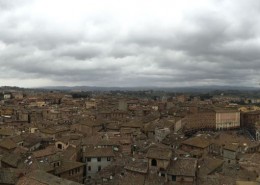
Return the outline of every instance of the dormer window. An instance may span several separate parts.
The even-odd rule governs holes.
[[[53,166],[56,167],[60,166],[60,161],[56,162],[55,163],[54,161]]]

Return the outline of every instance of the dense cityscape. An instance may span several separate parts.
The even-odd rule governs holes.
[[[260,185],[260,19],[260,0],[85,0],[0,0],[0,185],[197,185]]]
[[[2,87],[0,93],[1,100],[0,109],[0,151],[1,155],[0,184],[15,184],[19,185],[32,184],[36,185],[53,184],[119,185],[223,185],[255,185],[260,183],[260,97],[258,91],[237,91],[217,90],[206,93],[193,92],[170,92],[149,90],[137,91],[92,91],[68,90],[28,89],[12,87]]]

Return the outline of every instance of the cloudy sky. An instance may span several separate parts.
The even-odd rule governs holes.
[[[165,87],[209,85],[259,86],[260,76],[260,0],[254,0],[127,0],[0,0],[0,86],[5,85],[29,87],[68,85],[69,86],[83,85],[98,86],[160,86]]]

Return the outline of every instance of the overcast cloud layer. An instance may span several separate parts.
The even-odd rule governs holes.
[[[258,86],[260,77],[260,0],[198,0],[194,1],[188,0],[110,0],[0,0],[0,85],[10,85],[31,87],[54,85],[126,86],[162,86],[166,87],[183,86],[212,85]]]

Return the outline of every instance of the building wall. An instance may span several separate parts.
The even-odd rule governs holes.
[[[28,113],[24,113],[20,112],[18,114],[18,119],[19,121],[23,121],[28,122],[29,121],[29,117]]]
[[[260,141],[260,129],[256,130],[256,140],[259,141]]]
[[[223,146],[215,143],[214,143],[210,145],[209,149],[209,153],[213,154],[214,155],[224,156],[223,155]]]
[[[260,121],[260,112],[255,113],[249,112],[245,112],[247,113],[242,113],[241,116],[241,126],[245,127],[246,128],[253,127],[255,122]]]
[[[237,152],[224,149],[223,150],[223,156],[224,160],[228,163],[234,163],[232,164],[236,163]]]
[[[40,131],[41,136],[44,137],[51,138],[55,139],[55,134],[48,133],[42,132]]]
[[[118,109],[122,111],[127,111],[128,109],[128,105],[126,101],[124,100],[119,100]]]
[[[40,141],[39,143],[38,143],[34,145],[29,148],[29,151],[34,151],[38,149],[39,149],[39,148],[41,145]]]
[[[85,103],[86,109],[96,109],[97,107],[97,103],[94,101],[86,101]]]
[[[84,170],[84,167],[82,166],[83,167],[76,168],[62,173],[58,175],[59,177],[69,180],[80,183],[83,183],[84,181],[84,174],[83,176],[84,172],[83,174]]]
[[[157,166],[152,166],[152,160],[154,160],[149,158],[148,161],[149,169],[152,169],[156,167],[158,170],[161,169],[167,169],[168,165],[169,167],[170,161],[169,160],[155,159],[157,162]]]
[[[91,157],[91,161],[87,161],[87,156],[84,160],[86,164],[86,178],[93,178],[94,175],[99,171],[99,167],[101,167],[101,169],[100,170],[111,164],[112,160],[113,162],[113,157],[101,157],[101,162],[100,160],[99,162],[97,157]],[[89,171],[89,166],[92,169],[90,170]],[[110,161],[107,159],[110,158]]]
[[[174,125],[174,132],[177,133],[182,127],[182,119],[178,120]]]
[[[11,99],[11,94],[4,94],[4,99]]]
[[[86,125],[82,124],[75,124],[71,125],[71,130],[75,130],[83,133],[89,136],[92,135],[92,128]]]
[[[188,152],[190,152],[196,150],[200,151],[202,154],[207,154],[209,151],[210,146],[209,148],[209,146],[205,148],[200,148],[195,146],[185,145],[187,144],[182,144],[181,147],[182,150]]]
[[[155,128],[155,139],[157,142],[161,142],[170,132],[170,129],[168,128],[159,129],[161,128]]]
[[[204,129],[208,128],[215,129],[216,121],[216,116],[214,112],[199,112],[197,113],[191,114],[186,117],[185,122],[187,128],[194,129]]]
[[[175,176],[176,180],[174,181],[178,182],[191,182],[191,183],[195,181],[195,177],[181,176]],[[168,173],[167,177],[168,175],[168,181],[170,182],[175,180],[173,180],[173,176],[175,175],[169,175]]]
[[[58,141],[56,142],[55,143],[56,148],[58,148],[62,150],[66,150],[68,148],[69,144],[70,143],[66,143],[68,144]],[[61,148],[58,147],[61,146]]]
[[[240,127],[240,112],[217,112],[216,115],[216,129],[219,130],[223,130],[227,129],[236,128]]]

